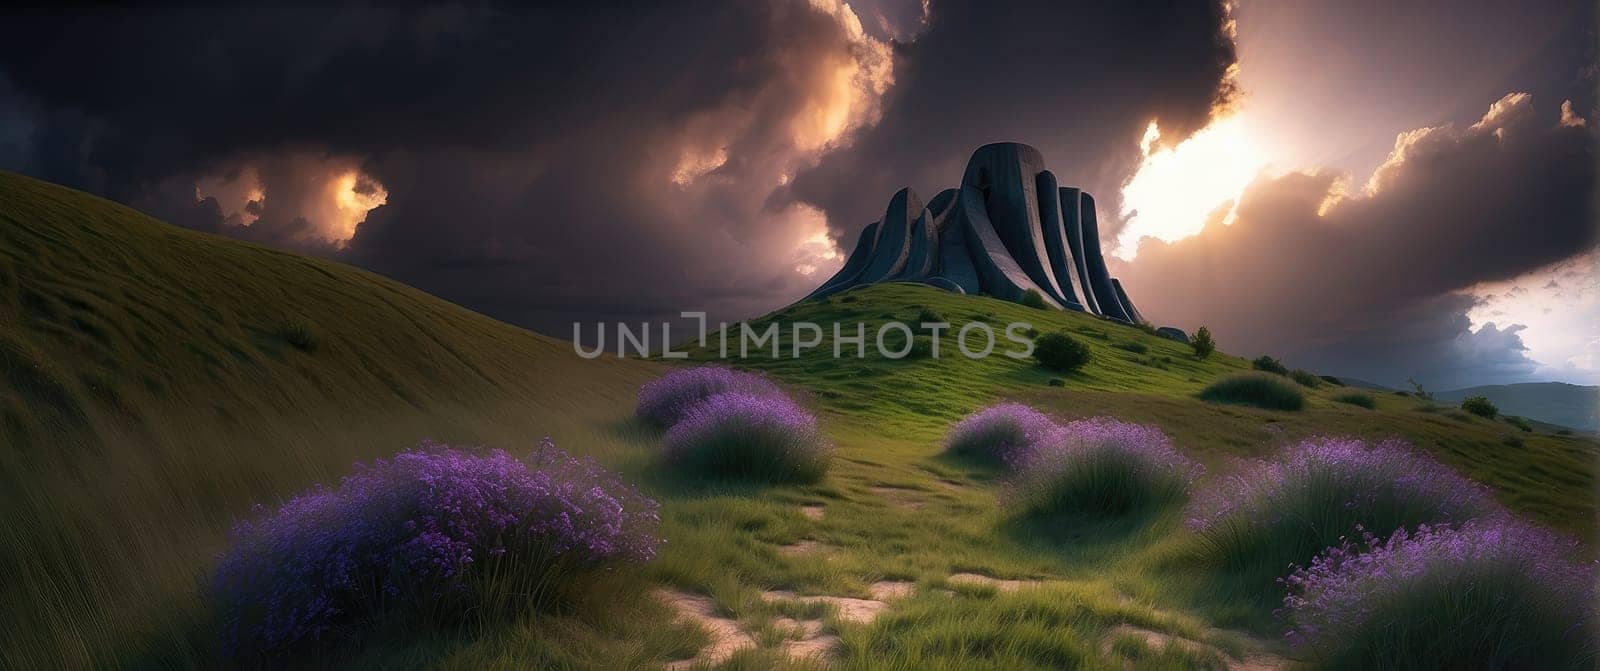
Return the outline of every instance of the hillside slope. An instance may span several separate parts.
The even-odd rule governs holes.
[[[1556,382],[1480,386],[1435,393],[1436,399],[1442,402],[1457,403],[1470,396],[1485,396],[1504,414],[1521,416],[1547,423],[1588,431],[1600,430],[1600,387],[1575,385]]]
[[[581,361],[565,344],[485,317],[366,271],[167,225],[109,201],[11,173],[0,172],[0,567],[0,651],[76,666],[106,662],[101,652],[129,640],[152,640],[150,656],[193,644],[186,635],[210,561],[230,520],[258,501],[269,503],[317,482],[335,481],[354,461],[387,455],[424,437],[522,448],[549,433],[568,447],[594,453],[609,449],[601,425],[628,408],[636,385],[657,369],[645,361]]]
[[[1502,500],[1545,521],[1590,536],[1593,528],[1596,444],[1591,440],[1542,429],[1527,434],[1500,419],[1490,420],[1408,396],[1327,384],[1307,390],[1307,410],[1290,413],[1204,403],[1195,396],[1204,386],[1224,375],[1251,370],[1250,361],[1219,352],[1200,362],[1189,347],[1130,326],[1078,312],[1035,309],[993,298],[954,295],[926,286],[902,283],[864,287],[825,299],[805,301],[750,322],[758,334],[770,323],[866,324],[869,351],[878,326],[892,319],[913,325],[936,317],[953,324],[940,340],[940,358],[852,358],[854,346],[845,347],[846,358],[834,359],[831,333],[818,346],[792,358],[790,333],[781,336],[782,358],[748,358],[740,362],[812,391],[818,405],[849,421],[865,423],[885,433],[937,439],[938,431],[968,412],[999,397],[1021,399],[1071,418],[1105,414],[1158,424],[1186,448],[1219,467],[1238,457],[1258,457],[1289,441],[1320,434],[1406,439],[1470,476],[1496,488]],[[1005,339],[1004,327],[1016,321],[1029,323],[1039,332],[1064,331],[1083,341],[1092,352],[1091,362],[1079,371],[1062,375],[1002,354],[1017,347]],[[994,355],[975,360],[958,355],[955,332],[973,320],[996,324],[997,343]],[[1334,397],[1357,391],[1374,397],[1375,411],[1335,401]],[[715,333],[707,347],[692,353],[699,358],[717,356],[718,337]],[[729,336],[730,351],[737,352],[739,333]],[[981,348],[982,338],[974,332],[971,348]],[[915,336],[928,346],[929,335]]]
[[[1493,489],[1515,511],[1593,541],[1596,442],[1585,437],[1530,431],[1395,394],[1373,393],[1373,410],[1335,401],[1350,388],[1309,389],[1305,411],[1285,412],[1201,402],[1199,389],[1250,364],[1220,352],[1201,362],[1184,345],[1090,316],[901,284],[879,285],[785,308],[752,323],[863,323],[869,334],[885,321],[1030,322],[1041,332],[1064,330],[1088,344],[1092,360],[1076,373],[1056,374],[999,353],[980,360],[956,357],[953,333],[940,340],[941,358],[833,357],[830,339],[798,356],[756,356],[733,363],[767,372],[813,409],[836,454],[827,476],[817,483],[776,486],[696,479],[661,466],[658,434],[631,419],[636,386],[664,370],[652,362],[580,359],[561,343],[503,324],[363,271],[168,226],[103,199],[0,172],[0,578],[0,668],[217,668],[216,630],[205,589],[229,522],[258,502],[267,506],[425,437],[518,449],[551,434],[562,448],[598,457],[661,501],[662,552],[652,564],[597,581],[588,609],[538,614],[490,632],[401,632],[323,663],[348,668],[654,668],[692,657],[713,637],[673,618],[671,605],[648,596],[669,589],[681,602],[705,603],[722,631],[747,632],[750,646],[729,659],[730,668],[817,668],[788,654],[783,618],[816,621],[838,667],[861,669],[1081,668],[1098,669],[1226,668],[1224,660],[1288,654],[1269,606],[1240,600],[1171,558],[1192,540],[1177,510],[1150,521],[1039,534],[1005,516],[998,473],[942,456],[941,437],[956,418],[999,399],[1019,399],[1061,418],[1107,415],[1158,426],[1220,478],[1246,459],[1311,435],[1401,436]],[[854,621],[776,594],[869,598],[880,581],[902,591],[875,621]],[[1154,650],[1127,640],[1129,627],[1197,643]],[[1016,590],[969,582],[974,577],[1018,582]]]

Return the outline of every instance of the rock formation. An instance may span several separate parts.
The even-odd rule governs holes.
[[[923,283],[956,293],[986,294],[1015,302],[1031,289],[1055,307],[1088,312],[1131,324],[1144,321],[1118,280],[1110,277],[1101,252],[1094,198],[1076,188],[1059,186],[1037,149],[1024,144],[1007,142],[981,146],[970,158],[959,187],[942,191],[926,203],[909,187],[895,193],[882,219],[865,227],[844,266],[807,298],[827,296],[856,286],[891,281]]]
[[[1187,345],[1191,342],[1189,336],[1182,330],[1175,327],[1165,326],[1157,329],[1155,334],[1181,343]]]

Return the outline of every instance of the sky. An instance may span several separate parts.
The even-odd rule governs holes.
[[[194,5],[11,10],[0,24],[0,166],[122,201],[178,225],[313,254],[371,269],[484,313],[565,339],[574,321],[653,321],[693,309],[729,321],[762,314],[798,299],[838,268],[856,236],[904,185],[928,196],[956,183],[973,148],[1003,139],[1036,145],[1061,181],[1096,194],[1112,266],[1149,320],[1190,330],[1207,324],[1226,351],[1399,386],[1412,377],[1434,389],[1542,379],[1600,384],[1600,286],[1597,280],[1595,11],[1591,2],[1093,2],[755,0],[740,3],[289,7]]]

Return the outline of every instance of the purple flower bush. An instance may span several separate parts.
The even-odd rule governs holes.
[[[1197,532],[1213,562],[1227,569],[1277,578],[1292,564],[1305,564],[1320,552],[1363,529],[1381,536],[1422,524],[1456,523],[1501,512],[1485,488],[1399,442],[1387,441],[1371,445],[1354,438],[1313,438],[1298,444],[1271,461],[1260,462],[1208,488],[1208,494],[1196,500],[1189,510],[1189,526]]]
[[[668,461],[686,470],[717,477],[744,476],[771,481],[814,481],[825,473],[832,451],[831,446],[822,436],[812,415],[785,395],[734,391],[715,395],[694,406],[664,437],[664,452]]]
[[[638,393],[636,416],[658,427],[669,428],[686,416],[692,408],[711,396],[726,392],[741,392],[753,395],[782,395],[781,391],[771,382],[761,375],[716,365],[707,365],[691,368],[676,369],[642,386]]]
[[[462,621],[467,613],[482,614],[523,607],[549,598],[565,576],[619,562],[644,562],[653,558],[657,545],[657,504],[591,461],[570,456],[546,439],[527,460],[497,450],[480,453],[428,442],[357,470],[332,489],[319,486],[286,502],[273,514],[258,506],[254,518],[237,523],[214,576],[214,593],[219,602],[225,650],[236,659],[265,659],[320,649],[386,622],[431,624]]]
[[[1415,532],[1397,531],[1385,541],[1366,534],[1364,548],[1342,542],[1283,580],[1289,591],[1282,612],[1293,625],[1286,636],[1327,668],[1403,668],[1592,669],[1596,660],[1595,598],[1596,564],[1578,562],[1584,552],[1576,541],[1504,516],[1452,526],[1419,526]]]
[[[945,440],[946,451],[955,455],[991,464],[1009,466],[1022,455],[1034,449],[1038,442],[1060,428],[1049,417],[1026,405],[1015,403],[1001,403],[977,411],[956,423],[949,432]]]
[[[1156,427],[1128,423],[1105,417],[1075,421],[1054,429],[1011,462],[1013,474],[1005,497],[1010,508],[1032,515],[1061,513],[1118,515],[1140,510],[1149,510],[1183,499],[1188,486],[1203,472],[1203,468],[1177,451],[1165,434]]]

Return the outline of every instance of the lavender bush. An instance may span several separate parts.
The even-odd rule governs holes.
[[[1183,499],[1188,486],[1204,469],[1179,453],[1159,428],[1103,418],[1077,420],[1054,430],[1015,460],[1006,498],[1010,507],[1022,513],[1033,515],[1064,513],[1117,515],[1156,508]]]
[[[519,459],[499,450],[477,453],[430,442],[358,469],[333,489],[318,487],[290,500],[273,514],[258,506],[255,518],[237,523],[213,580],[220,607],[225,650],[236,659],[271,659],[301,651],[321,649],[384,623],[435,624],[461,622],[467,613],[489,616],[548,601],[571,573],[617,562],[644,562],[655,556],[658,505],[589,460],[573,458],[546,439],[528,459]]]
[[[980,410],[955,423],[944,440],[947,452],[963,457],[998,465],[1010,465],[1023,454],[1033,449],[1040,440],[1059,428],[1049,417],[1026,405],[1015,403],[1001,403]]]
[[[1189,526],[1198,533],[1210,557],[1219,567],[1254,576],[1254,584],[1272,583],[1261,578],[1281,576],[1289,565],[1306,563],[1323,550],[1364,529],[1381,536],[1418,525],[1459,522],[1499,511],[1484,488],[1395,440],[1370,445],[1354,438],[1314,438],[1290,448],[1273,461],[1260,462],[1215,484],[1191,506]]]
[[[717,477],[744,476],[771,481],[813,481],[825,474],[832,448],[819,432],[815,418],[786,396],[735,391],[711,396],[689,410],[686,416],[669,430],[664,438],[664,451],[668,461],[687,470]]]
[[[757,374],[714,365],[708,365],[691,368],[676,369],[651,382],[645,384],[639,389],[636,414],[639,418],[658,427],[669,428],[679,422],[695,406],[709,397],[723,392],[741,392],[753,395],[781,395],[781,391],[767,379]]]
[[[1503,516],[1495,519],[1472,521],[1455,527],[1423,525],[1412,535],[1401,529],[1385,541],[1367,534],[1364,548],[1345,543],[1331,549],[1284,580],[1289,592],[1281,612],[1293,624],[1287,636],[1325,668],[1464,669],[1593,669],[1596,661],[1595,598],[1595,564],[1579,564],[1582,550],[1577,542]]]

